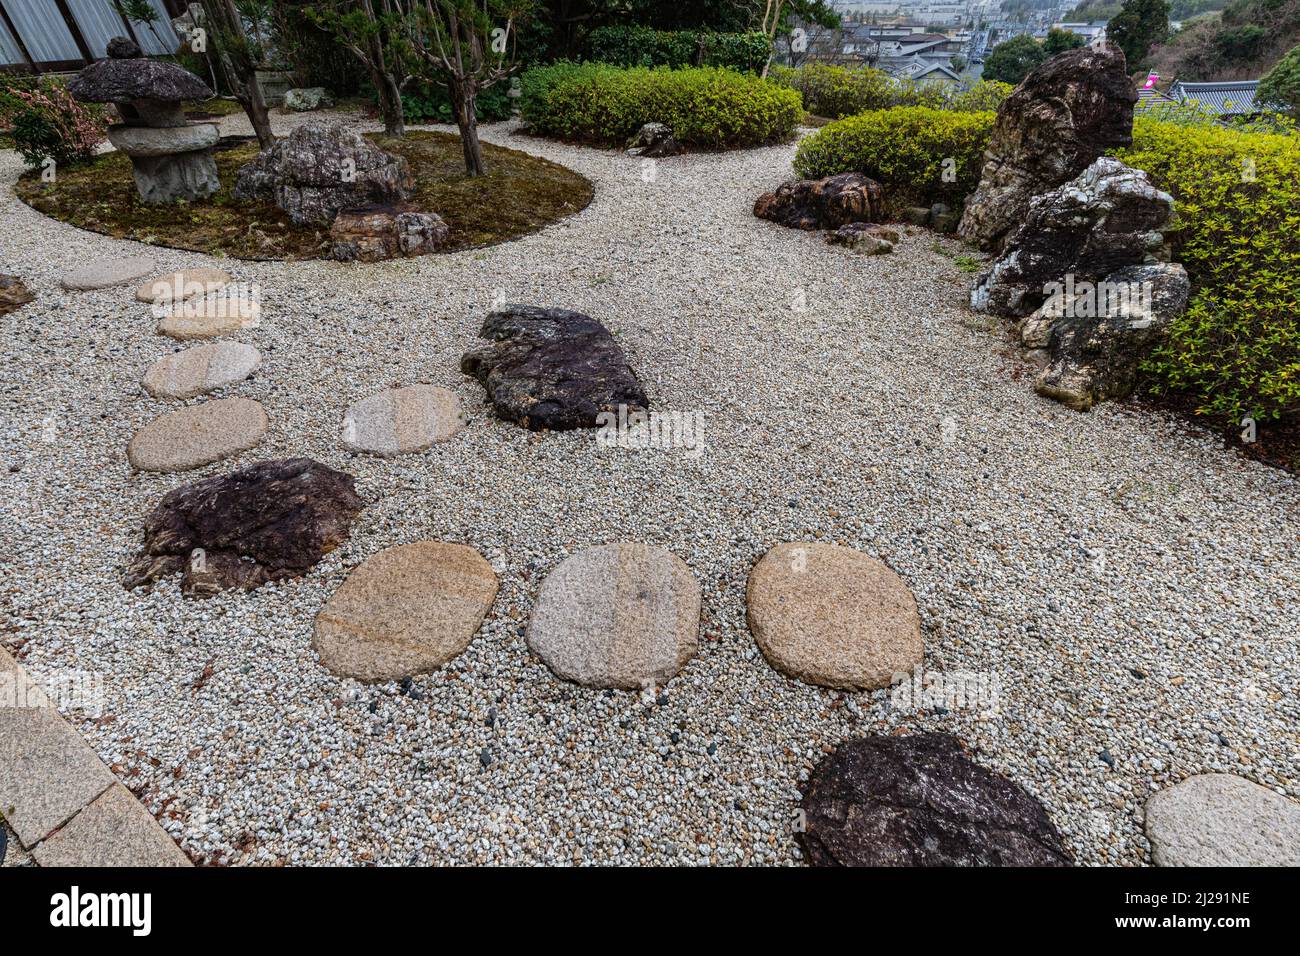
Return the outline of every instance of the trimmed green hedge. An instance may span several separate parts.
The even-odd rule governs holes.
[[[1134,146],[1117,154],[1123,162],[1148,172],[1159,187],[1175,197],[1175,221],[1166,232],[1176,260],[1183,263],[1193,281],[1193,294],[1187,310],[1173,325],[1168,341],[1145,366],[1161,387],[1197,395],[1202,413],[1232,417],[1272,418],[1300,413],[1300,137],[1137,119],[1134,128]]]
[[[855,169],[883,184],[886,200],[896,212],[905,205],[927,205],[941,200],[957,207],[978,184],[984,151],[996,115],[992,112],[959,112],[912,105],[867,113],[833,122],[803,140],[797,149],[793,167],[800,177],[819,178]],[[950,181],[945,181],[945,170],[950,170]]]
[[[772,53],[772,44],[763,32],[725,33],[706,31],[661,31],[639,26],[609,26],[595,29],[588,36],[585,50],[589,60],[625,67],[641,66],[654,67],[720,66],[746,72],[760,72]]]
[[[902,106],[919,106],[966,111],[996,110],[1014,88],[1006,83],[979,81],[966,91],[952,91],[943,85],[898,81],[882,71],[871,68],[848,68],[813,62],[797,68],[774,67],[769,74],[774,81],[799,92],[805,109],[811,114],[833,119]]]
[[[532,133],[607,146],[622,145],[647,122],[667,123],[681,144],[703,150],[756,146],[790,139],[803,113],[796,93],[754,76],[720,68],[620,68],[603,64],[558,63],[528,70],[521,79],[520,110]]]

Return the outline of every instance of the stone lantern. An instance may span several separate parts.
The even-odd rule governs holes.
[[[73,96],[85,102],[113,102],[124,122],[110,126],[107,135],[113,146],[131,158],[137,189],[143,201],[152,204],[204,198],[219,190],[220,184],[211,148],[220,139],[215,123],[190,123],[184,118],[183,99],[207,99],[214,94],[202,80],[175,64],[144,58],[137,44],[121,36],[108,43],[108,57],[83,69],[67,87]]]

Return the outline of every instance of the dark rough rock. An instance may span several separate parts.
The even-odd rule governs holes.
[[[144,523],[144,547],[128,570],[123,582],[128,589],[153,582],[175,571],[183,572],[181,590],[190,596],[205,596],[230,588],[252,589],[270,581],[300,576],[348,538],[350,524],[363,507],[352,477],[304,457],[263,462],[235,472],[182,486],[165,495]]]
[[[976,192],[967,200],[958,231],[963,238],[980,244],[985,249],[995,249],[1018,226],[1032,198],[1075,177],[1106,151],[1131,144],[1133,115],[1137,95],[1128,78],[1124,54],[1114,47],[1098,51],[1084,47],[1053,57],[1031,72],[999,108]]]
[[[35,300],[35,296],[21,280],[13,276],[0,274],[0,316],[8,314]]]
[[[109,42],[109,58],[95,62],[81,70],[68,85],[68,90],[76,99],[86,102],[104,102],[125,103],[138,100],[176,101],[188,99],[208,99],[214,95],[212,90],[197,76],[172,63],[143,57],[138,46],[123,37],[117,37]]]
[[[825,239],[828,243],[846,246],[862,254],[869,255],[888,253],[893,251],[894,245],[900,240],[897,231],[883,226],[871,223],[850,223],[825,233]]]
[[[1021,324],[1022,342],[1028,347],[1045,349],[1047,363],[1035,380],[1035,391],[1083,412],[1099,402],[1123,398],[1131,392],[1137,381],[1139,364],[1166,335],[1172,322],[1186,307],[1190,289],[1188,275],[1180,264],[1159,263],[1151,265],[1131,266],[1107,275],[1100,283],[1074,290],[1074,296],[1055,296]]]
[[[1007,317],[1019,318],[1035,311],[1050,296],[1050,286],[1072,275],[1075,282],[1095,281],[1123,267],[1151,262],[1164,244],[1160,230],[1173,214],[1173,197],[1156,189],[1145,172],[1128,167],[1114,158],[1100,158],[1073,180],[1034,199],[1000,255],[977,281],[971,295],[971,308]]]
[[[917,206],[915,207],[908,207],[903,210],[901,217],[903,221],[912,225],[923,226],[928,225],[930,216],[930,208]]]
[[[342,209],[378,204],[392,204],[410,199],[415,185],[406,159],[383,152],[357,132],[335,124],[311,123],[299,127],[240,169],[235,188],[236,200],[265,199],[279,204],[296,224],[330,224]]]
[[[847,742],[817,765],[801,803],[806,825],[797,836],[812,866],[1066,866],[1072,864],[1059,835],[1041,804],[1016,783],[967,759],[957,739],[944,733],[902,737],[875,736]]]
[[[628,143],[627,151],[630,155],[651,158],[666,157],[680,154],[685,151],[675,138],[673,132],[667,125],[660,123],[646,123]]]
[[[410,257],[434,252],[446,242],[450,229],[438,215],[420,212],[405,202],[340,210],[330,230],[331,257],[338,260],[371,262],[399,257]]]
[[[495,343],[466,353],[461,360],[461,370],[483,384],[498,416],[533,430],[596,427],[599,413],[616,411],[624,404],[630,412],[648,409],[649,403],[641,384],[612,335],[596,320],[576,311],[521,305],[509,305],[488,315],[479,335]]]
[[[859,173],[849,172],[817,180],[793,180],[785,182],[774,191],[762,194],[754,205],[754,215],[791,227],[808,230],[834,229],[852,222],[876,222],[885,218],[882,188],[878,183]]]

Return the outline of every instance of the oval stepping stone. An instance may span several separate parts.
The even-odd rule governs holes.
[[[183,301],[199,295],[207,295],[223,288],[232,281],[232,277],[224,271],[210,268],[199,268],[173,272],[144,283],[136,291],[136,298],[142,302],[157,304]]]
[[[850,548],[823,543],[797,542],[777,545],[756,564],[749,577],[747,589],[748,621],[757,643],[771,665],[783,673],[812,684],[848,690],[888,687],[895,675],[911,671],[922,661],[923,649],[917,605],[905,583],[885,564]]]
[[[253,447],[259,443],[267,429],[267,417],[263,408],[258,402],[242,398],[231,398],[211,401],[177,410],[155,420],[144,427],[130,440],[127,450],[128,461],[134,468],[144,471],[171,472],[187,470],[220,460]]]
[[[465,417],[456,394],[446,389],[427,385],[415,385],[402,388],[390,389],[357,402],[348,409],[344,417],[343,444],[350,450],[377,454],[384,456],[423,451],[434,443],[451,438],[465,423]]]
[[[147,392],[155,398],[189,399],[218,388],[244,380],[260,367],[261,357],[257,349],[243,343],[223,342],[189,348],[167,356],[157,362],[146,372],[142,383]]]
[[[64,276],[62,283],[64,288],[76,291],[86,291],[110,287],[134,281],[154,271],[156,267],[154,260],[141,256],[117,259],[92,261],[81,266]]]
[[[688,565],[667,550],[639,543],[617,543],[585,549],[563,560],[543,582],[527,629],[528,646],[560,677],[593,687],[633,689],[658,687],[673,677],[697,650],[700,617],[700,588]]]
[[[462,545],[428,540],[384,549],[356,568],[320,611],[316,619],[313,642],[324,666],[337,675],[370,681],[395,680],[436,669],[462,652],[470,643],[495,599],[499,580],[489,564],[475,549]]]
[[[1158,866],[1300,866],[1300,804],[1264,787],[1232,774],[1206,774],[1193,776],[1148,798],[1145,811],[1145,830],[1152,847],[1153,862]]]
[[[239,295],[218,293],[176,305],[159,323],[157,332],[179,340],[190,340],[208,338],[235,333],[259,324],[261,311],[260,305],[252,299]]]

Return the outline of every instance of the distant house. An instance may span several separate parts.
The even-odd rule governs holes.
[[[158,19],[150,25],[129,21],[118,14],[109,0],[0,0],[0,70],[24,73],[74,71],[106,55],[107,41],[116,36],[125,36],[135,40],[147,55],[173,54],[181,44],[170,21],[185,12],[185,0],[148,0],[158,13]]]
[[[937,83],[956,84],[961,82],[959,74],[946,63],[918,57],[910,63],[890,69],[890,73],[897,78],[917,83]]]
[[[1175,82],[1170,89],[1170,96],[1179,103],[1196,105],[1222,119],[1238,117],[1249,118],[1262,112],[1255,101],[1259,80],[1239,81],[1205,82]]]

